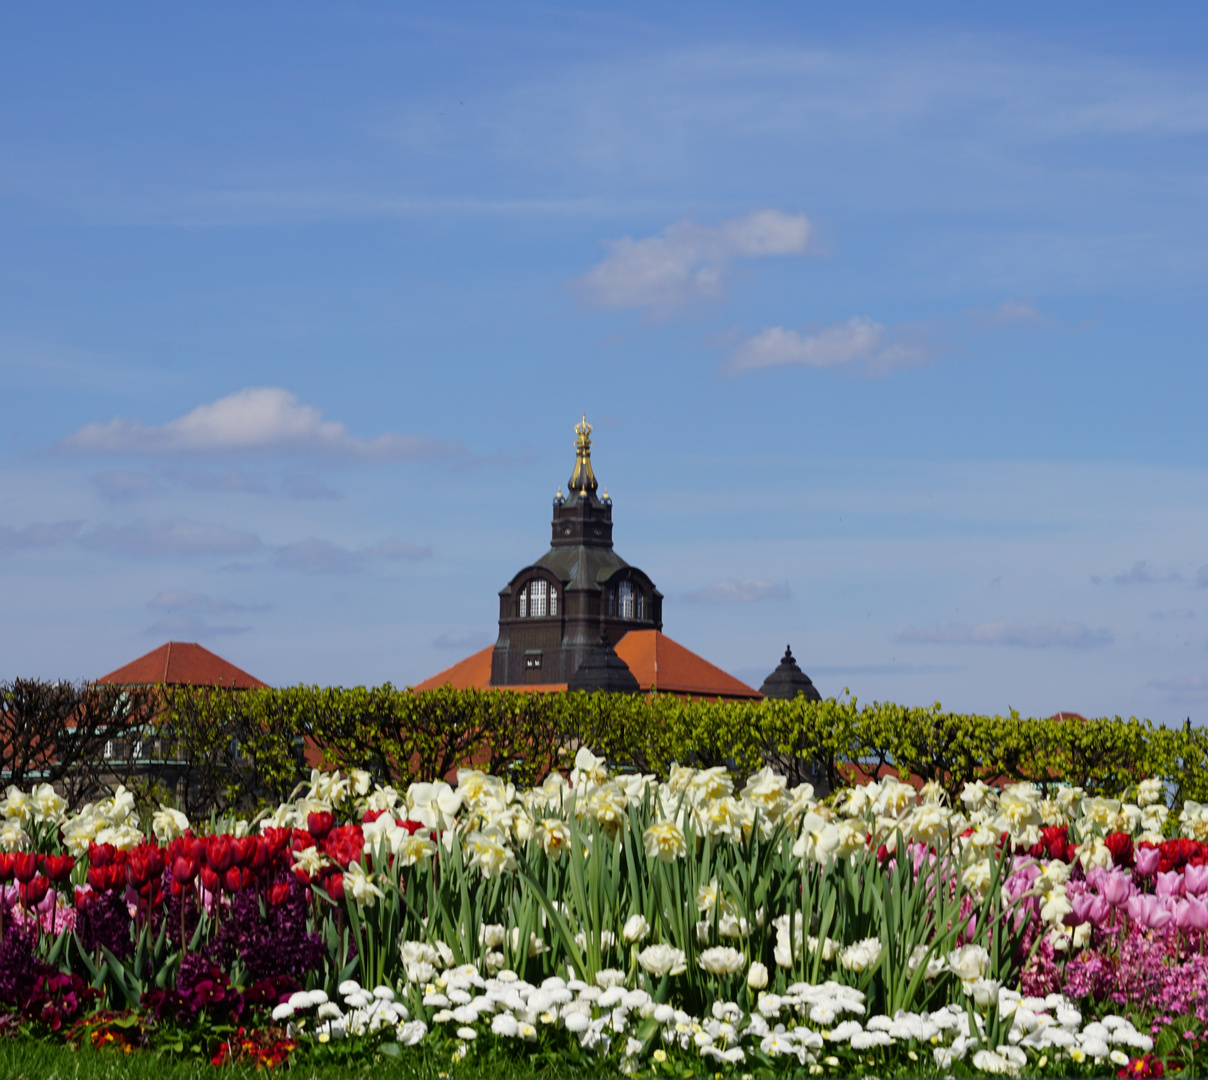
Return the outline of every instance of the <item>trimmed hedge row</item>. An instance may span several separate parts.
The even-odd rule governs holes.
[[[1176,808],[1186,799],[1208,802],[1208,730],[1160,727],[1137,719],[1030,719],[968,715],[888,704],[859,705],[856,700],[713,702],[668,696],[437,690],[418,693],[386,685],[375,688],[296,688],[243,691],[168,688],[160,730],[190,769],[188,787],[204,805],[267,805],[283,799],[308,769],[301,750],[306,743],[330,766],[367,769],[375,778],[400,784],[445,777],[468,763],[524,785],[536,783],[553,767],[567,765],[580,744],[606,756],[615,767],[666,775],[673,762],[729,766],[740,778],[767,763],[797,782],[808,779],[831,790],[851,782],[859,771],[876,776],[887,768],[939,782],[955,797],[967,780],[1032,781],[1049,791],[1058,783],[1075,784],[1092,793],[1114,793],[1145,776],[1160,776],[1172,786]]]
[[[246,811],[284,801],[315,760],[343,769],[360,768],[396,784],[447,777],[469,764],[529,786],[553,768],[568,765],[580,744],[606,756],[613,766],[666,776],[672,763],[728,766],[741,778],[767,763],[790,778],[831,790],[886,769],[938,781],[955,797],[967,780],[1033,781],[1048,790],[1058,783],[1078,784],[1092,794],[1117,792],[1144,776],[1160,776],[1172,786],[1176,809],[1186,798],[1208,803],[1208,729],[1167,728],[1134,719],[1059,720],[977,716],[888,704],[859,705],[856,700],[715,702],[668,696],[437,690],[419,693],[386,685],[374,688],[299,687],[242,691],[207,688],[159,687],[156,691],[76,688],[25,681],[0,686],[0,783],[51,779],[76,803],[119,781],[145,797],[174,801],[192,817],[216,810]]]

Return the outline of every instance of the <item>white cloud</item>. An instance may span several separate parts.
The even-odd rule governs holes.
[[[167,590],[159,593],[148,602],[147,606],[153,610],[174,611],[189,609],[210,614],[230,612],[263,612],[270,609],[270,605],[255,605],[211,599],[207,594],[190,592],[183,590]]]
[[[331,542],[313,537],[286,545],[277,549],[276,562],[280,568],[308,573],[326,573],[343,574],[359,572],[367,563],[377,560],[395,561],[424,559],[432,555],[431,549],[391,539],[384,539],[369,547],[353,550]]]
[[[162,490],[159,480],[151,474],[125,471],[110,471],[95,475],[90,479],[104,499],[113,502],[135,501],[156,495]]]
[[[1130,570],[1117,574],[1113,579],[1117,585],[1121,585],[1156,582],[1156,578],[1148,569],[1145,561],[1136,561]]]
[[[282,478],[281,487],[284,494],[291,498],[299,500],[339,500],[341,493],[325,484],[316,477],[308,475],[290,474]]]
[[[974,312],[973,321],[995,325],[1034,325],[1044,322],[1044,316],[1039,312],[1031,301],[1020,301],[1007,298],[997,308],[988,312]]]
[[[760,579],[746,579],[741,581],[723,581],[688,593],[683,596],[684,601],[697,603],[744,604],[768,600],[789,600],[790,592],[787,582],[778,583]]]
[[[169,590],[158,594],[146,605],[153,610],[163,612],[160,618],[146,628],[146,634],[175,638],[199,638],[236,635],[249,632],[253,627],[247,625],[212,623],[205,617],[235,612],[261,612],[269,610],[269,605],[250,605],[211,599],[208,595],[180,590]]]
[[[190,490],[200,492],[237,492],[257,494],[267,493],[268,487],[262,480],[244,473],[229,471],[221,473],[191,473],[180,475],[177,479],[181,485]]]
[[[724,371],[734,374],[775,367],[827,368],[859,364],[869,374],[882,374],[892,369],[921,363],[931,359],[931,352],[920,342],[909,342],[872,319],[856,316],[844,322],[820,328],[800,331],[779,326],[769,328],[741,343],[732,353],[723,367]]]
[[[1197,674],[1191,676],[1162,680],[1153,680],[1148,684],[1166,693],[1168,702],[1192,704],[1208,701],[1208,676]]]
[[[36,523],[20,528],[0,526],[0,551],[42,548],[53,546],[71,539],[78,533],[82,523],[75,521],[52,523]]]
[[[1065,647],[1079,649],[1110,644],[1114,637],[1107,629],[1092,629],[1082,624],[1061,621],[1035,624],[1025,624],[1015,620],[1000,620],[977,624],[951,624],[907,629],[899,636],[902,642],[937,644],[973,644],[1004,645],[1029,648]]]
[[[592,303],[605,308],[642,308],[665,313],[690,301],[715,300],[722,298],[731,264],[738,258],[758,258],[779,255],[805,255],[809,250],[812,228],[805,216],[767,208],[709,226],[685,220],[672,225],[656,236],[637,240],[629,237],[607,242],[611,254],[577,282],[581,290]]]
[[[230,554],[255,550],[260,546],[260,539],[252,533],[192,522],[184,521],[153,526],[141,521],[124,527],[101,526],[82,538],[81,543],[89,549],[136,555]]]
[[[353,436],[343,423],[323,419],[319,409],[299,403],[295,395],[280,387],[247,388],[197,408],[160,426],[144,425],[141,421],[116,418],[105,424],[91,422],[63,440],[61,447],[67,450],[89,453],[258,452],[311,452],[372,461],[384,461],[460,455],[463,449],[457,443],[388,433],[367,440]]]
[[[1161,577],[1154,574],[1149,568],[1146,561],[1137,561],[1128,571],[1122,572],[1114,576],[1113,580],[1117,585],[1144,584],[1154,583],[1160,581],[1182,581],[1181,575],[1176,572],[1171,572]]]

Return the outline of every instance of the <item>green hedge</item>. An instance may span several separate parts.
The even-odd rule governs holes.
[[[1144,776],[1159,776],[1171,783],[1176,807],[1185,799],[1208,801],[1208,730],[1169,729],[1134,719],[1030,719],[953,714],[941,710],[847,700],[727,703],[654,696],[438,690],[417,693],[386,685],[375,688],[296,688],[237,691],[174,688],[167,691],[161,730],[189,770],[190,800],[202,805],[271,805],[283,798],[308,769],[300,753],[304,740],[330,766],[367,769],[376,778],[400,784],[443,777],[467,763],[526,785],[539,781],[552,767],[567,765],[580,744],[606,757],[614,767],[666,775],[673,762],[728,766],[741,777],[768,763],[795,781],[810,779],[834,789],[850,782],[856,765],[868,772],[887,767],[940,782],[955,797],[968,779],[1030,780],[1050,790],[1058,783],[1077,784],[1091,793],[1116,794]]]
[[[39,695],[27,680],[16,695],[0,683],[0,744],[26,730],[43,704],[55,714],[40,718],[42,766],[46,770],[46,746],[68,756],[41,774],[67,788],[74,802],[93,794],[97,784],[125,782],[146,798],[172,798],[192,817],[216,809],[246,811],[281,802],[309,771],[308,758],[334,767],[367,769],[376,779],[398,783],[445,777],[467,763],[526,785],[539,781],[551,768],[568,766],[580,744],[602,754],[616,767],[665,776],[673,762],[728,766],[741,777],[768,763],[791,778],[834,789],[851,782],[857,766],[870,773],[888,768],[938,781],[955,797],[967,780],[1033,781],[1050,790],[1057,782],[1076,784],[1092,793],[1117,794],[1145,775],[1169,781],[1178,807],[1185,798],[1208,803],[1208,730],[1160,727],[1135,719],[1053,720],[968,715],[888,704],[859,705],[855,700],[716,702],[667,696],[436,690],[300,687],[243,691],[165,686],[155,691],[88,699],[88,715],[105,715],[107,724],[89,724],[85,741],[70,716],[83,717],[84,690],[66,705],[55,683]],[[104,739],[153,729],[154,760],[95,760]],[[1,783],[31,781],[35,774],[0,746]],[[62,783],[86,774],[89,782]]]

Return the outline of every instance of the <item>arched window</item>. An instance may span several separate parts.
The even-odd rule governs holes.
[[[558,595],[556,586],[551,585],[549,591],[549,612],[550,616],[557,616],[558,612]]]
[[[636,592],[636,619],[642,622],[645,618],[645,594],[639,588]]]
[[[541,579],[536,579],[529,584],[529,608],[531,617],[544,617],[547,611],[548,591],[548,583]]]
[[[635,590],[633,584],[628,581],[622,581],[619,587],[620,618],[630,620],[635,618]]]
[[[527,587],[521,591],[519,598],[519,617],[523,618],[527,617],[528,611],[528,592]]]

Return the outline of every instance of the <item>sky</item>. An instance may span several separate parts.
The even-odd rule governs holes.
[[[1208,62],[1208,11],[1202,5],[712,4],[266,4],[0,6],[0,678],[96,678],[168,640],[198,641],[273,685],[414,684],[495,640],[499,588],[547,549],[551,498],[573,469],[573,425],[587,413],[596,474],[613,499],[616,549],[661,588],[666,634],[756,686],[790,645],[823,694],[983,713],[1133,715],[1169,724],[1208,719]]]

